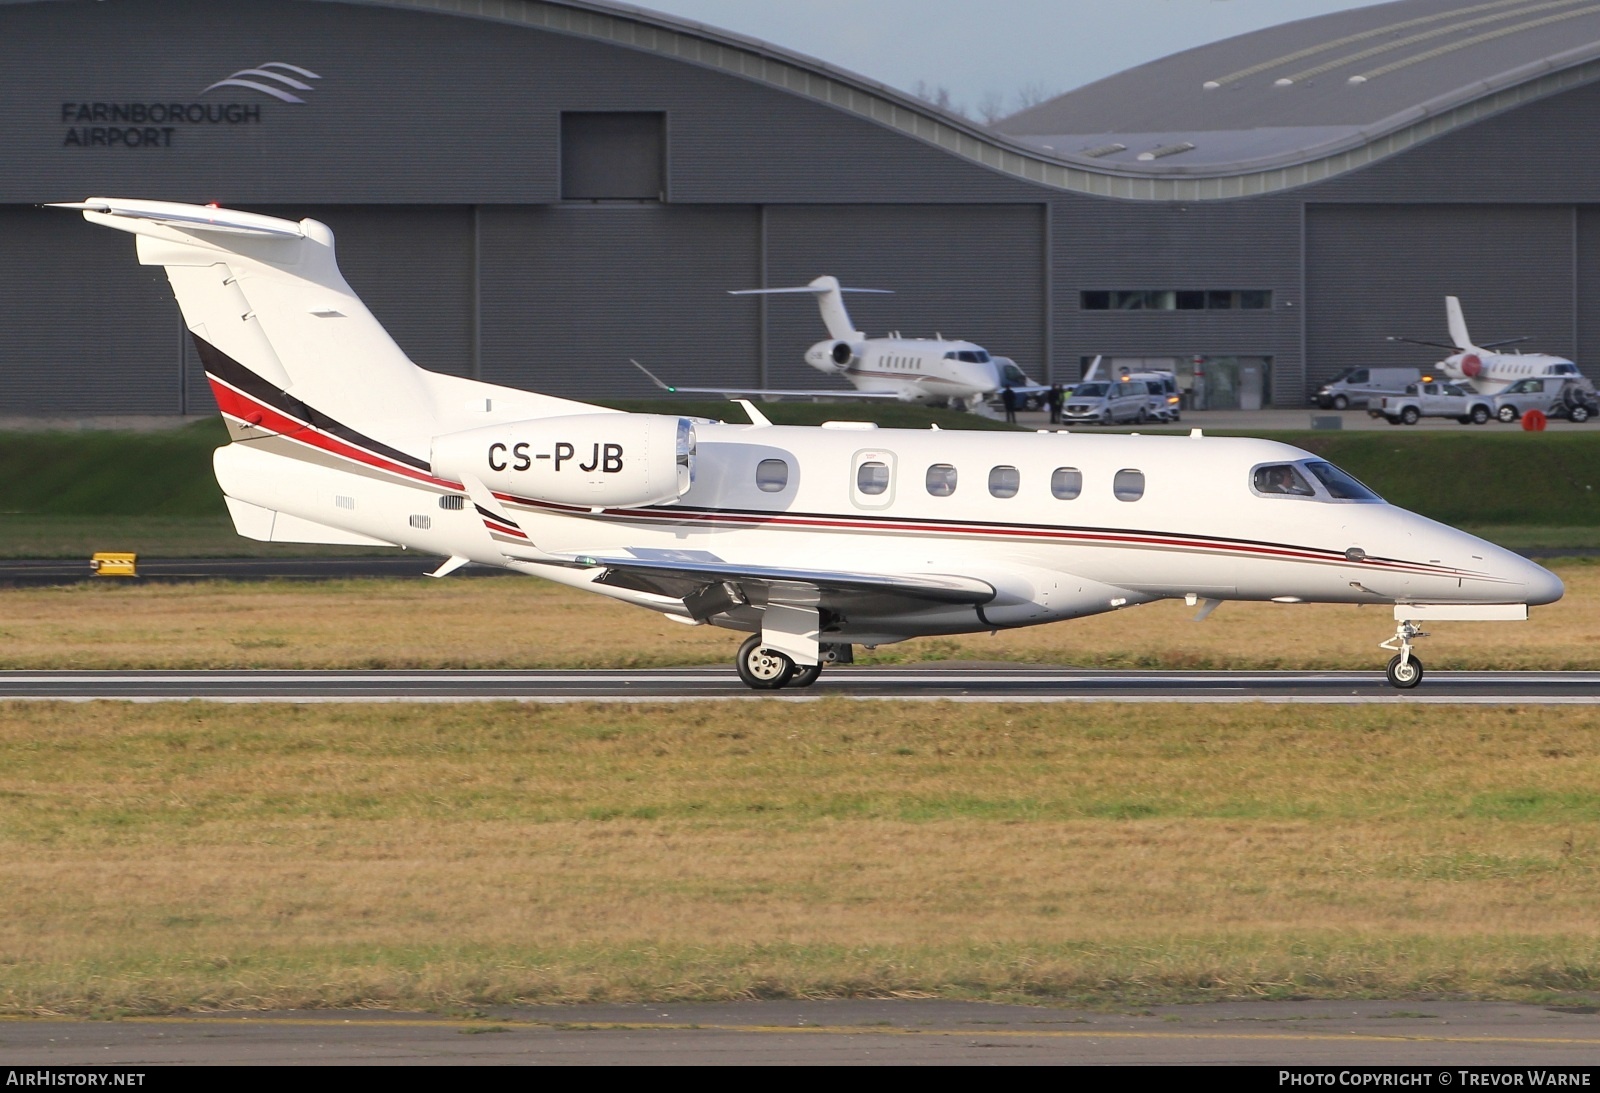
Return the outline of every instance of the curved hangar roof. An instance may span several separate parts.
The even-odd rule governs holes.
[[[358,3],[452,14],[583,36],[708,67],[828,104],[941,147],[952,154],[1049,188],[1125,199],[1194,201],[1237,197],[1291,188],[1340,174],[1472,121],[1600,77],[1600,0],[1404,0],[1298,21],[1176,54],[1081,88],[986,128],[860,76],[760,41],[611,0],[353,0]]]

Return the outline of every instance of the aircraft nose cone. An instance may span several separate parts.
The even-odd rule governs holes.
[[[991,392],[999,390],[1002,384],[999,368],[992,363],[969,363],[969,369],[970,381],[975,388],[985,392]]]
[[[1564,584],[1555,574],[1534,562],[1524,560],[1525,569],[1522,578],[1526,593],[1526,602],[1531,605],[1548,604],[1560,599],[1564,593]]]

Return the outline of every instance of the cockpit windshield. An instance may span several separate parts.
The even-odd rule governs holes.
[[[1356,479],[1332,464],[1324,461],[1313,461],[1302,464],[1320,481],[1332,497],[1339,500],[1374,501],[1382,501],[1381,497]]]
[[[989,353],[985,350],[963,350],[955,352],[954,357],[960,361],[972,363],[987,363],[991,360]],[[946,357],[951,356],[947,352]]]
[[[1322,501],[1358,501],[1381,502],[1381,498],[1348,474],[1326,461],[1308,460],[1296,463],[1264,464],[1252,469],[1251,484],[1253,490],[1260,495],[1303,498]]]

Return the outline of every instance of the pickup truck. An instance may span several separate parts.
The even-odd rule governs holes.
[[[1552,418],[1566,417],[1578,424],[1600,414],[1600,399],[1592,383],[1583,377],[1558,376],[1526,377],[1512,384],[1495,396],[1496,415],[1501,422],[1514,422],[1529,410],[1537,410]]]
[[[1385,418],[1392,424],[1415,425],[1423,417],[1449,417],[1462,423],[1483,424],[1494,418],[1495,408],[1492,399],[1451,383],[1430,381],[1409,384],[1402,395],[1384,397],[1372,403],[1368,412],[1370,416]]]

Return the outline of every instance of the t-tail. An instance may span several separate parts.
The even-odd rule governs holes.
[[[426,370],[411,361],[347,284],[336,263],[333,232],[315,219],[295,221],[217,207],[120,198],[92,198],[54,206],[80,210],[89,222],[135,234],[139,263],[164,267],[233,442],[217,451],[213,465],[240,533],[259,540],[332,543],[392,543],[400,538],[375,506],[357,506],[356,494],[384,483],[439,493],[466,491],[486,519],[516,527],[470,468],[440,463],[439,452],[460,447],[485,427],[529,429],[556,418],[572,421],[618,416],[613,410]],[[440,553],[496,556],[473,541],[441,544]]]
[[[831,338],[840,341],[855,343],[865,340],[866,335],[855,328],[844,304],[842,294],[848,292],[882,294],[892,294],[892,290],[852,288],[842,287],[836,277],[824,274],[805,286],[731,291],[731,295],[759,295],[812,294],[816,296],[823,321]]]

